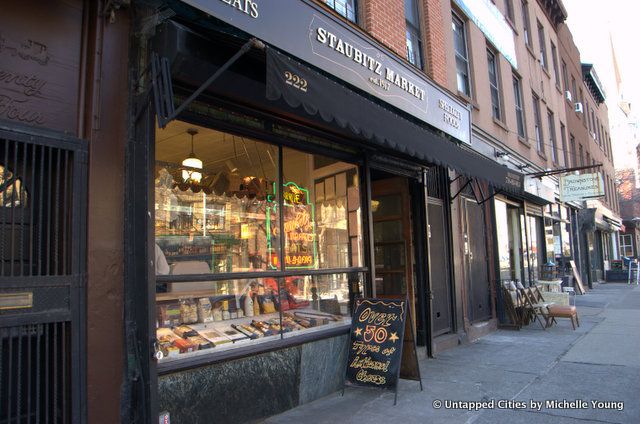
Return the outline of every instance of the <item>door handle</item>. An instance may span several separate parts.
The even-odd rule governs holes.
[[[160,348],[158,341],[155,338],[152,343],[153,351],[153,356],[156,360],[160,360],[164,358],[164,354]]]

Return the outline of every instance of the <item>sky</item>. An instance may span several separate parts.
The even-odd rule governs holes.
[[[640,24],[637,18],[640,7],[640,2],[636,0],[562,0],[568,14],[567,23],[573,35],[574,41],[580,52],[582,63],[593,63],[599,78],[604,86],[607,101],[616,169],[633,165],[634,154],[630,154],[637,143],[627,128],[623,130],[622,115],[617,106],[618,98],[611,49],[611,39],[612,39],[622,80],[622,91],[625,100],[631,103],[632,115],[640,116],[640,63]]]

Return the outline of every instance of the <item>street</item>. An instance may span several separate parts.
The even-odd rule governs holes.
[[[346,389],[344,397],[338,392],[265,420],[268,424],[305,423],[509,423],[640,423],[640,407],[636,401],[640,388],[640,289],[622,284],[599,284],[585,295],[575,297],[581,326],[574,332],[568,319],[559,319],[557,324],[545,331],[535,322],[519,331],[499,330],[472,344],[451,349],[430,360],[422,359],[420,364],[424,389],[421,393],[417,381],[400,380],[397,406],[393,406],[393,393],[352,387]]]

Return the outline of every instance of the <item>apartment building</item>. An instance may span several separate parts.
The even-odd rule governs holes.
[[[579,53],[568,27],[564,23],[557,28],[560,41],[561,85],[564,95],[567,119],[567,156],[572,168],[578,168],[598,165],[598,167],[583,169],[582,173],[600,172],[602,176],[603,197],[582,202],[577,223],[581,241],[576,245],[583,275],[590,283],[604,279],[605,273],[610,267],[610,261],[618,258],[618,234],[622,224],[615,181],[615,172],[607,106],[605,102],[606,95],[593,65],[581,62]]]

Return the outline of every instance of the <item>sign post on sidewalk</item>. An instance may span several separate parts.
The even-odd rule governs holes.
[[[346,385],[375,387],[385,389],[391,389],[395,390],[394,406],[397,402],[397,391],[398,379],[402,377],[419,381],[421,391],[422,387],[416,347],[409,304],[406,298],[404,300],[398,299],[357,299],[351,327],[345,381],[343,385],[343,393]],[[403,348],[413,351],[403,355]],[[407,332],[411,337],[405,338]]]

